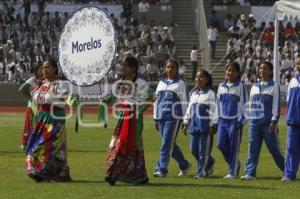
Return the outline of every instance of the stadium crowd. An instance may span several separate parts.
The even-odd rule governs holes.
[[[39,12],[33,12],[26,10],[26,3],[32,4],[32,1],[23,0],[25,1],[3,1],[0,10],[0,82],[21,83],[25,81],[32,74],[34,66],[38,63],[43,62],[47,55],[53,55],[56,59],[58,56],[58,44],[60,34],[69,16],[69,12],[43,12],[43,6],[39,6]],[[101,0],[99,1],[89,1],[90,4],[100,3],[117,4],[123,5],[124,12],[119,16],[110,15],[113,21],[117,32],[118,44],[118,52],[116,58],[116,63],[109,74],[109,78],[114,79],[118,79],[122,74],[121,65],[121,61],[124,56],[131,54],[135,56],[139,59],[140,65],[139,70],[140,76],[150,81],[156,81],[162,77],[164,64],[168,58],[176,56],[176,48],[173,33],[176,23],[166,24],[162,22],[156,25],[154,21],[138,20],[132,11],[132,6],[137,3],[139,12],[147,12],[151,4],[162,4],[169,3],[169,0],[144,0],[140,1],[136,0],[127,1],[119,0]],[[257,81],[257,73],[258,67],[264,60],[273,61],[274,24],[271,21],[266,23],[262,22],[259,28],[252,14],[247,17],[244,15],[237,15],[235,19],[229,13],[227,16],[222,27],[216,12],[213,9],[208,18],[210,24],[213,24],[219,31],[223,29],[228,32],[227,51],[227,57],[228,62],[235,61],[239,63],[244,74],[243,79],[246,83],[252,83]],[[300,44],[299,40],[300,36],[300,22],[292,23],[280,22],[280,58],[281,84],[288,84],[294,74],[295,62],[296,58],[300,57],[299,50]],[[18,3],[22,3],[24,10],[24,17],[21,13],[21,10],[14,7]],[[185,72],[185,64],[181,61],[180,75],[183,77]],[[255,4],[265,3],[271,1],[250,1]],[[71,1],[61,1],[49,1],[56,3],[67,3]],[[75,1],[78,3],[89,3],[86,1]],[[220,3],[220,1],[213,1],[213,3]],[[38,6],[40,1],[35,2]],[[229,3],[234,1],[226,1]]]
[[[227,45],[227,57],[228,62],[233,61],[239,63],[242,73],[244,73],[243,80],[247,83],[252,83],[258,81],[258,66],[264,61],[269,61],[274,64],[273,55],[273,49],[275,28],[273,21],[263,22],[258,27],[253,15],[251,14],[247,17],[244,15],[239,15],[235,21],[229,13],[224,21],[224,28],[227,32],[228,36]],[[295,71],[295,60],[300,57],[300,40],[299,42],[300,34],[300,22],[296,22],[294,26],[290,21],[280,21],[279,30],[280,57],[279,57],[281,76],[281,84],[288,84],[290,80],[294,75]]]
[[[210,0],[210,3],[213,5],[239,5],[243,6],[260,5],[272,5],[278,0]]]
[[[42,63],[47,55],[51,55],[58,59],[58,45],[60,34],[69,16],[69,12],[45,12],[39,8],[38,12],[29,12],[27,17],[25,0],[23,6],[26,12],[22,17],[20,10],[14,9],[17,2],[11,1],[3,3],[2,10],[0,6],[0,82],[21,83],[25,81],[28,77],[32,75],[34,66],[38,63]],[[133,15],[132,8],[132,4],[138,4],[139,12],[147,12],[150,4],[164,4],[169,2],[168,0],[152,1],[116,1],[93,1],[89,3],[99,3],[122,4],[124,12],[118,17],[110,14],[117,32],[118,52],[116,58],[116,64],[108,76],[113,79],[120,78],[122,72],[120,62],[125,55],[131,54],[139,58],[140,64],[139,72],[141,76],[151,81],[157,81],[163,70],[165,60],[175,55],[176,48],[173,36],[173,31],[176,24],[173,23],[168,26],[162,22],[156,25],[154,21],[139,20]]]

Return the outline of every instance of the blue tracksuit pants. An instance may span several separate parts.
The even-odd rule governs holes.
[[[179,147],[176,143],[176,139],[181,122],[180,120],[174,120],[159,120],[159,125],[162,142],[160,152],[160,156],[156,166],[156,171],[159,171],[165,174],[168,172],[168,167],[170,156],[171,156],[176,160],[179,165],[180,170],[182,170],[186,169],[189,164],[189,163],[184,157]]]
[[[209,133],[193,133],[195,134],[190,134],[190,149],[193,155],[197,161],[197,166],[196,175],[205,177],[210,169],[212,169],[212,167],[215,161],[211,154],[213,142],[213,136],[208,134]]]
[[[269,129],[270,124],[264,124],[260,125],[253,122],[249,122],[249,130],[248,139],[249,143],[248,147],[248,158],[246,164],[246,169],[245,173],[248,175],[256,177],[256,170],[258,163],[263,140],[264,140],[268,149],[272,155],[277,167],[283,171],[284,169],[284,157],[281,150],[280,143],[278,137],[278,132],[270,132]]]
[[[288,129],[286,152],[286,156],[284,174],[285,176],[291,179],[295,179],[298,170],[300,158],[300,126],[290,126],[289,124]]]
[[[217,145],[221,152],[224,158],[228,165],[228,174],[235,176],[237,176],[239,172],[240,167],[239,154],[241,139],[242,134],[241,129],[238,133],[237,128],[238,121],[235,119],[230,120],[220,119],[218,127],[218,141]]]

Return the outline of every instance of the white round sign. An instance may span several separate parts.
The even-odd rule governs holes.
[[[106,75],[109,71],[113,63],[116,51],[116,33],[112,22],[108,15],[101,9],[96,7],[83,7],[74,13],[67,22],[60,37],[59,46],[59,62],[65,77],[73,83],[80,86],[89,86],[100,82]]]

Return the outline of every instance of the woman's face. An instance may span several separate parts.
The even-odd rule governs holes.
[[[226,70],[226,76],[228,81],[232,83],[236,81],[237,80],[239,75],[237,70],[236,70],[234,66],[230,65],[229,65]]]
[[[175,79],[177,75],[178,71],[178,68],[173,64],[169,62],[168,61],[166,68],[166,74],[169,80],[170,79]]]
[[[45,61],[43,64],[42,69],[42,73],[44,78],[50,80],[55,79],[55,74],[56,70],[55,69],[49,62]]]
[[[267,81],[271,78],[271,74],[272,72],[268,66],[267,64],[261,64],[259,68],[259,75],[261,79]]]
[[[201,89],[206,87],[208,81],[206,77],[202,72],[198,72],[196,75],[196,76],[195,80],[199,88],[201,88]]]

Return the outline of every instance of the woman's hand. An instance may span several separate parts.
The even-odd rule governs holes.
[[[243,128],[243,124],[239,123],[237,125],[237,132],[240,132]]]
[[[213,135],[216,134],[217,130],[214,126],[213,126],[209,128],[209,135]]]
[[[277,123],[273,122],[272,121],[269,127],[269,132],[272,133],[276,132],[277,128],[278,128]]]
[[[154,95],[153,98],[153,102],[157,100],[157,96]]]
[[[187,131],[188,127],[186,124],[183,124],[182,131],[184,135],[187,135]]]
[[[160,130],[159,126],[159,122],[156,120],[154,120],[155,126],[155,128],[158,132]]]
[[[67,104],[71,106],[76,107],[80,104],[80,101],[78,97],[76,96],[68,95],[70,96],[64,95],[64,99],[65,98],[67,99],[65,100]]]

